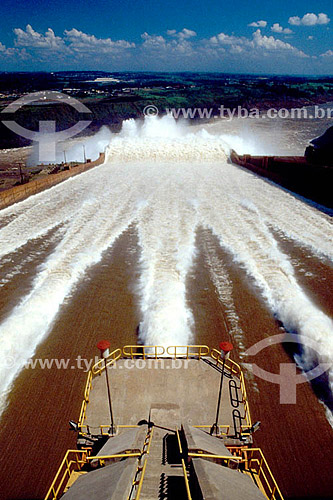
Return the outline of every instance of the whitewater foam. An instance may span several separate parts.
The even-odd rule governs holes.
[[[170,180],[173,176],[171,171],[174,167],[170,164],[166,164],[157,168],[153,174],[159,177],[159,186],[154,189],[148,199],[147,205],[140,213],[137,226],[141,251],[141,267],[142,271],[139,290],[141,297],[140,301],[143,318],[140,327],[140,339],[146,344],[167,346],[172,345],[186,345],[192,342],[193,316],[186,303],[186,276],[192,264],[195,250],[195,233],[197,221],[197,215],[191,200],[179,198],[179,185],[177,190],[174,183],[170,185]],[[189,173],[189,165],[183,165],[183,172]]]
[[[151,117],[141,124],[133,120],[128,120],[124,122],[122,131],[119,135],[114,135],[106,151],[106,161],[114,163],[137,161],[181,162],[214,160],[219,161],[225,161],[227,157],[225,152],[228,148],[225,142],[221,138],[202,132],[191,133],[190,128],[181,123],[178,127],[175,121],[171,116],[166,116],[161,119],[157,117]]]
[[[227,147],[223,138],[203,131],[192,132],[191,127],[177,124],[169,117],[147,119],[141,125],[131,120],[124,122],[122,133],[113,135],[108,148],[106,163],[0,212],[1,240],[0,256],[7,257],[31,239],[42,236],[61,223],[65,231],[62,240],[37,274],[31,291],[0,326],[1,350],[3,356],[14,356],[18,361],[17,370],[0,369],[1,390],[6,391],[25,360],[32,356],[37,345],[48,333],[63,301],[72,291],[89,266],[101,259],[103,253],[130,224],[136,222],[141,250],[141,274],[138,292],[142,318],[139,334],[142,342],[156,344],[187,344],[193,341],[195,332],[192,313],[186,299],[186,278],[195,254],[195,230],[198,225],[210,228],[222,244],[253,278],[271,310],[284,324],[287,329],[309,337],[317,342],[319,360],[333,359],[333,325],[331,320],[313,304],[297,282],[290,259],[279,248],[272,229],[280,231],[318,255],[333,259],[332,229],[329,217],[306,205],[289,194],[251,174],[226,162]],[[224,267],[213,258],[214,282],[221,287],[227,284]],[[316,362],[305,348],[303,361],[305,369]],[[237,322],[229,300],[230,318]],[[227,296],[221,291],[221,300],[227,301]]]
[[[20,302],[0,325],[1,357],[4,361],[0,367],[0,391],[2,395],[0,406],[4,406],[6,394],[11,384],[28,359],[32,357],[36,347],[49,331],[63,301],[68,296],[85,272],[87,268],[100,260],[103,252],[107,249],[132,222],[140,208],[136,203],[135,197],[131,196],[131,189],[122,188],[121,193],[110,202],[108,192],[109,187],[106,175],[102,182],[95,184],[97,194],[99,188],[99,196],[93,197],[89,191],[90,183],[85,186],[85,201],[81,200],[80,210],[72,211],[78,202],[69,197],[66,207],[66,218],[68,222],[62,239],[53,252],[46,260],[36,276],[30,293],[22,297]],[[32,211],[29,219],[22,216],[16,220],[21,223],[21,217],[30,226],[30,239],[40,234],[37,224],[37,233],[34,234],[34,220],[30,217],[38,215]],[[44,192],[45,198],[51,205],[53,192],[50,197]],[[81,183],[76,181],[80,194],[83,195]],[[95,171],[90,181],[94,181],[99,172]],[[16,233],[11,234],[15,240]]]

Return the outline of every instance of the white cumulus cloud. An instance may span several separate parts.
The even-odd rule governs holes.
[[[144,48],[160,50],[162,48],[164,49],[166,46],[166,41],[164,37],[160,35],[150,35],[146,32],[141,35],[141,38],[144,40],[143,45]]]
[[[43,34],[39,33],[34,30],[30,24],[28,24],[25,31],[20,28],[16,28],[13,30],[16,37],[15,41],[15,45],[21,47],[29,47],[41,49],[45,49],[60,50],[64,48],[64,42],[62,38],[55,35],[54,31],[50,28]]]
[[[326,25],[330,22],[330,19],[327,14],[323,13],[320,13],[317,15],[313,13],[307,13],[301,18],[298,16],[293,16],[289,18],[289,24],[296,26],[300,26],[301,25],[305,26]]]
[[[272,36],[268,36],[262,35],[259,28],[253,35],[253,40],[255,47],[259,47],[265,49],[269,51],[287,51],[297,56],[302,57],[308,57],[304,52],[300,50],[288,43],[275,38]]]
[[[75,52],[91,53],[91,52],[99,54],[117,53],[122,50],[132,48],[136,45],[127,41],[123,40],[114,41],[109,38],[104,39],[100,39],[92,35],[87,34],[74,28],[70,30],[65,30],[64,34],[66,39],[69,43],[69,48]]]
[[[217,44],[219,43],[223,45],[228,45],[233,46],[240,43],[243,44],[241,45],[246,44],[247,39],[242,37],[237,37],[232,35],[228,35],[223,32],[219,34],[213,37],[212,36],[210,40],[213,44]]]
[[[300,39],[296,46],[282,39],[282,35],[292,34],[292,30],[276,22],[269,25],[264,20],[251,23],[255,28],[250,35],[242,36],[222,32],[208,38],[199,38],[195,31],[188,28],[179,30],[171,29],[162,34],[158,33],[152,34],[146,32],[141,35],[141,41],[136,44],[126,40],[115,40],[110,37],[101,38],[94,34],[88,34],[76,28],[67,29],[59,37],[50,27],[44,32],[35,31],[31,25],[13,30],[13,44],[9,49],[0,40],[0,58],[3,68],[9,57],[19,68],[26,61],[26,66],[31,63],[37,68],[72,68],[103,67],[118,70],[124,68],[162,70],[168,71],[181,70],[185,68],[198,70],[232,68],[240,71],[255,68],[267,68],[270,72],[274,67],[279,71],[308,71],[311,59],[302,49]],[[301,18],[296,18],[293,22],[300,25],[327,24],[329,20],[326,14],[306,15]],[[328,73],[326,66],[331,65],[333,49],[325,51],[327,47],[311,57],[317,58],[319,71]],[[259,25],[268,30],[260,29]],[[303,40],[305,46],[308,41]]]
[[[34,30],[29,23],[25,29],[17,28],[13,30],[15,36],[14,41],[16,49],[6,49],[9,50],[15,50],[20,57],[25,59],[30,58],[43,63],[44,64],[54,62],[59,63],[60,61],[69,62],[81,61],[85,58],[90,61],[99,61],[106,55],[112,58],[118,58],[128,52],[128,49],[134,48],[136,44],[123,40],[117,40],[115,41],[110,38],[99,39],[94,35],[87,34],[75,28],[69,30],[65,30],[62,36],[57,36],[50,27],[45,33],[41,33]]]
[[[247,25],[251,27],[261,28],[265,28],[267,25],[267,21],[263,20],[258,20],[260,21],[253,22]]]
[[[188,39],[196,36],[198,34],[194,31],[186,28],[184,28],[179,32],[178,32],[175,30],[169,30],[167,31],[167,35],[180,39]]]
[[[333,50],[327,50],[326,52],[320,55],[320,57],[333,57]]]
[[[304,58],[308,56],[302,51],[290,44],[274,37],[275,36],[270,36],[262,35],[261,30],[257,29],[253,34],[252,39],[241,37],[231,36],[224,33],[221,33],[211,38],[210,41],[211,45],[217,47],[222,46],[230,52],[234,54],[242,52],[246,52],[250,55],[265,55],[270,52],[281,53],[285,53],[287,52],[295,56]]]
[[[45,34],[36,31],[28,24],[25,30],[18,28],[14,29],[15,40],[14,41],[16,47],[22,47],[43,57],[49,53],[56,53],[60,55],[78,55],[80,54],[100,56],[102,54],[117,54],[123,50],[135,47],[135,44],[124,40],[120,40],[114,41],[109,38],[102,39],[98,38],[94,35],[87,34],[74,28],[70,30],[65,30],[63,37],[57,36],[51,28],[48,28]]]
[[[13,48],[7,48],[1,41],[0,44],[0,57],[2,58],[14,56],[19,56],[22,60],[25,56],[25,49],[19,50],[21,49]]]
[[[294,32],[289,28],[284,28],[278,23],[274,23],[271,28],[271,32],[272,31],[276,33],[286,34],[290,34]]]
[[[184,28],[181,32],[176,32],[176,30],[168,30],[167,34],[173,38],[168,40],[160,35],[151,35],[146,32],[141,35],[143,40],[142,48],[146,54],[154,52],[159,54],[164,58],[178,56],[185,56],[187,57],[193,55],[194,49],[189,39],[196,35],[196,33]]]

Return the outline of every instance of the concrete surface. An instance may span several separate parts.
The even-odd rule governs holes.
[[[112,464],[91,472],[78,478],[68,491],[62,498],[69,500],[124,500],[129,494],[132,483],[137,467],[137,458],[126,458],[125,460]]]
[[[193,467],[197,477],[204,500],[263,500],[265,497],[255,485],[249,476],[242,473],[200,458],[192,458]]]
[[[215,419],[221,372],[203,360],[170,359],[165,358],[160,360],[126,359],[119,359],[114,367],[108,369],[115,425],[130,425],[136,424],[143,419],[149,419],[150,408],[166,404],[179,406],[179,416],[176,423],[195,425],[213,425]],[[105,372],[93,379],[90,395],[90,401],[87,407],[85,424],[94,427],[110,424]],[[232,414],[233,407],[230,402],[229,389],[230,375],[225,375],[223,384],[222,401],[220,412],[219,424],[231,425],[231,434],[234,434]],[[240,414],[244,415],[244,404],[239,403]],[[238,399],[242,399],[241,391],[237,390]],[[235,379],[238,386],[240,380]],[[169,420],[169,426],[173,424]]]

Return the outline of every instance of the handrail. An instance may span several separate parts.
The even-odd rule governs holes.
[[[139,499],[147,463],[147,456],[149,452],[152,439],[152,430],[141,452],[131,452],[113,455],[87,457],[88,450],[68,450],[59,468],[45,499],[46,500],[57,500],[61,488],[65,488],[72,473],[76,470],[80,471],[82,465],[93,460],[102,460],[127,457],[137,457],[140,465],[142,457],[146,456],[143,466],[139,465],[138,469],[141,473],[140,480],[132,484],[138,487],[135,499]],[[269,500],[284,500],[262,452],[259,448],[251,448],[227,446],[234,456],[221,456],[204,453],[188,453],[188,457],[216,458],[223,460],[235,460],[244,464],[245,469],[256,478],[258,484]],[[210,350],[209,346],[201,345],[171,346],[166,347],[160,346],[125,345],[122,349],[115,349],[106,359],[106,365],[111,366],[121,357],[134,359],[138,357],[157,359],[164,356],[194,358],[200,358],[210,355],[212,359],[216,361],[216,366],[221,366],[222,362],[219,351],[215,349]],[[247,433],[252,426],[244,378],[241,367],[231,359],[226,359],[225,368],[240,381],[238,389],[242,392],[242,402],[244,406],[246,425],[242,426],[242,434]],[[78,425],[82,435],[84,427],[89,434],[89,426],[84,423],[86,416],[86,411],[94,376],[99,375],[105,368],[105,361],[101,358],[88,373],[84,391],[84,399],[82,403]],[[192,500],[185,461],[178,429],[177,434],[188,500]],[[220,433],[228,435],[229,431],[229,425],[220,425]],[[75,453],[75,460],[69,460],[70,455]],[[105,434],[102,428],[110,427],[101,425],[101,434]],[[207,425],[197,425],[193,427],[211,427]],[[133,425],[119,427],[138,427]]]
[[[241,373],[242,373],[241,367],[236,362],[229,358],[225,360],[225,368],[229,370],[229,371],[237,376]],[[220,353],[218,350],[213,348],[210,353],[211,357],[215,360],[217,365],[219,364],[223,364]]]
[[[128,500],[134,499],[137,500],[139,499],[142,487],[147,461],[147,456],[149,455],[154,429],[154,427],[149,427],[146,436],[140,455],[138,459],[138,466],[136,472],[135,477],[133,481],[131,491],[127,499]],[[144,464],[142,467],[141,460],[145,456]],[[138,486],[138,491],[135,493],[134,491],[136,486]],[[140,480],[137,479],[141,472]]]
[[[90,434],[90,429],[89,425],[85,424],[83,424],[83,422],[85,418],[85,413],[84,413],[82,422],[79,418],[78,424],[79,430],[80,428],[80,433],[82,436]],[[93,428],[98,428],[102,436],[111,436],[110,429],[110,424],[106,425],[107,424],[102,424],[99,426]],[[117,428],[122,426],[117,425]],[[105,429],[107,429],[107,432],[105,432]],[[80,413],[80,417],[81,419],[81,415]]]
[[[281,499],[283,500],[283,497],[269,466],[261,449],[259,448],[250,448],[248,449],[244,449],[243,451],[245,459],[249,461],[249,465],[251,470],[255,470],[258,475],[258,479],[261,475],[260,481],[262,485],[266,495],[270,500]],[[260,460],[254,457],[255,454],[259,454]],[[250,458],[247,457],[250,452]],[[252,468],[254,465],[254,469]]]
[[[144,463],[140,479],[138,486],[138,489],[136,495],[135,500],[139,500],[141,493],[143,483],[145,472],[147,465],[147,458]]]
[[[82,432],[83,423],[86,417],[86,413],[87,403],[86,399],[83,399],[82,403],[79,417],[78,422],[78,426]]]
[[[236,362],[229,358],[225,360],[225,368],[231,372],[234,375],[239,378],[240,384],[240,388],[242,395],[244,407],[244,414],[243,418],[245,419],[247,428],[252,428],[252,423],[248,401],[247,397],[247,393],[245,383],[243,372],[240,366]],[[220,352],[215,349],[211,349],[211,357],[216,361],[216,365],[220,365],[223,366],[223,362],[220,355]]]
[[[81,430],[81,434],[85,434],[82,430],[84,421],[86,417],[86,411],[89,400],[90,391],[92,387],[92,383],[93,377],[97,375],[101,375],[102,371],[105,370],[105,362],[104,358],[98,361],[91,369],[88,373],[84,391],[84,398],[82,402],[79,416],[78,425]],[[122,353],[121,349],[118,348],[113,351],[110,354],[106,359],[106,368],[112,365],[121,357]]]
[[[252,423],[249,405],[247,395],[246,387],[243,373],[241,370],[240,377],[241,386],[241,390],[243,397],[243,401],[245,412],[245,413],[244,417],[247,423],[247,425],[250,429],[252,427]]]
[[[243,448],[228,446],[227,447],[231,453],[235,453],[244,460],[245,470],[256,476],[260,488],[265,495],[270,500],[285,500],[280,490],[269,466],[261,449],[259,448]]]
[[[141,457],[147,455],[145,458],[144,464],[141,471],[141,476],[139,481],[137,484],[134,480],[134,485],[138,484],[138,489],[135,496],[135,500],[139,500],[141,493],[144,478],[147,465],[148,458],[146,457],[148,456],[150,452],[150,448],[152,440],[154,430],[154,426],[148,429],[148,430],[142,451],[142,453]],[[138,466],[137,474],[138,474],[140,470]],[[146,450],[143,449],[147,446]],[[139,460],[139,465],[140,463],[141,458]]]
[[[186,469],[185,460],[184,460],[182,447],[178,429],[176,429],[176,431],[178,442],[179,450],[181,457],[181,461],[182,465],[183,473],[185,484],[188,500],[192,500],[187,473]]]
[[[167,346],[167,348],[160,346],[125,345],[122,350],[120,348],[116,349],[108,356],[106,366],[112,366],[117,360],[123,356],[133,359],[138,357],[158,359],[166,354],[175,358],[180,357],[195,357],[200,358],[210,355],[215,360],[217,365],[222,365],[219,351],[215,349],[210,350],[209,346],[203,345]],[[225,368],[240,379],[240,388],[242,393],[244,408],[244,420],[247,422],[242,433],[245,434],[249,432],[244,429],[250,429],[252,425],[244,378],[241,368],[237,363],[230,359],[225,360]],[[80,414],[78,423],[82,434],[86,415],[87,404],[89,403],[89,398],[93,377],[105,370],[105,363],[104,359],[100,359],[92,368],[88,373],[84,393],[84,399],[81,406]],[[182,352],[177,352],[180,348]]]
[[[180,357],[186,357],[187,360],[190,357],[197,357],[200,359],[204,356],[208,356],[210,353],[210,348],[205,345],[195,345],[169,346],[166,348],[162,346],[144,345],[125,345],[122,350],[124,356],[132,359],[135,357],[141,357],[144,359],[148,358],[152,358],[156,359],[160,357],[163,357],[166,353],[170,356],[175,358]],[[183,352],[177,352],[180,348]]]
[[[86,463],[87,455],[87,450],[68,450],[64,457],[59,468],[51,485],[46,495],[44,500],[56,500],[60,497],[64,490],[70,478],[75,466],[80,470],[82,466]],[[75,460],[69,460],[69,454],[75,454]],[[80,461],[77,455],[82,454],[82,458]],[[58,486],[57,484],[59,477],[60,480]],[[60,477],[61,473],[62,475],[60,479]]]
[[[122,351],[118,348],[111,352],[108,357],[104,359],[104,358],[100,359],[95,365],[94,364],[91,370],[93,376],[94,375],[101,374],[101,372],[106,369],[105,368],[110,366],[116,362],[122,355]],[[106,364],[105,362],[106,359]]]
[[[189,452],[188,455],[189,457],[194,458],[207,458],[222,459],[227,461],[234,460],[238,461],[242,461],[244,460],[242,457],[226,455],[218,455],[206,453],[202,452],[203,453],[197,452],[199,453]]]
[[[152,427],[150,431],[151,432],[148,432],[149,435],[148,440],[148,444],[147,449],[145,453],[148,455],[149,455],[150,451],[151,444],[153,435],[154,427]]]
[[[102,424],[100,425],[94,428],[94,429],[98,428],[100,430],[100,434],[103,436],[111,436],[110,429],[110,424]],[[80,431],[81,435],[90,434],[90,430],[89,425],[81,423],[80,419],[79,422]],[[117,429],[124,428],[135,428],[140,426],[134,425],[118,425],[117,423]],[[107,429],[107,432],[105,432],[105,429]]]
[[[105,460],[115,458],[133,457],[137,457],[141,456],[141,452],[130,452],[126,453],[127,452],[123,453],[110,455],[103,455],[99,456],[99,455],[87,457],[87,461],[98,460]]]
[[[179,432],[178,428],[176,431],[178,443],[179,451],[182,456],[183,452],[180,438]]]
[[[91,369],[88,373],[86,384],[84,392],[84,398],[88,403],[89,401],[89,396],[91,388],[93,375]]]
[[[92,385],[92,381],[93,375],[91,369],[88,373],[85,387],[84,392],[84,398],[81,405],[80,413],[78,423],[79,428],[82,430],[83,423],[85,419],[86,415],[86,411],[87,405],[89,402],[89,398],[90,392]]]
[[[175,358],[180,357],[186,357],[187,360],[190,357],[198,357],[200,360],[202,356],[206,356],[210,354],[210,349],[208,346],[204,345],[178,345],[176,346],[168,346],[166,350],[168,354]],[[182,349],[186,351],[186,352],[177,353],[177,349]],[[193,352],[193,349],[197,349],[197,350]],[[171,349],[173,349],[173,352],[170,352]]]
[[[100,466],[104,466],[104,461],[107,460],[119,458],[119,459],[133,457],[141,457],[141,452],[130,452],[126,453],[127,452],[123,453],[110,455],[92,456],[87,457],[87,461],[91,461],[95,460],[98,461]]]
[[[154,345],[127,345],[123,347],[122,352],[125,357],[130,357],[132,360],[135,357],[141,357],[144,359],[148,358],[152,358],[156,359],[164,355],[166,349],[162,346]]]

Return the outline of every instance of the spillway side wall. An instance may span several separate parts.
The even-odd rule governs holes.
[[[331,194],[333,182],[333,166],[325,166],[308,163],[304,157],[270,157],[264,156],[260,157],[256,157],[248,155],[239,156],[236,152],[232,151],[230,157],[232,162],[274,182],[292,191],[329,208],[333,208],[332,192]]]
[[[20,185],[4,191],[0,193],[0,210],[25,199],[32,195],[36,194],[57,184],[71,177],[84,172],[94,167],[102,164],[105,160],[105,153],[100,153],[99,158],[95,161],[83,164],[73,167],[69,170],[64,171],[54,174],[50,174],[43,178]]]

